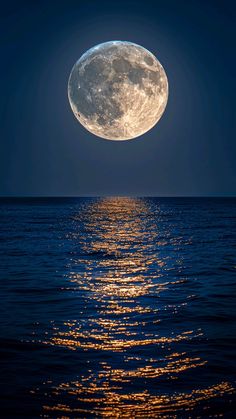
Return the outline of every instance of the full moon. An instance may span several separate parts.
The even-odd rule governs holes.
[[[75,63],[70,75],[68,85],[68,97],[74,115],[85,128],[96,136],[109,140],[129,140],[140,136],[151,129],[160,119],[165,109],[168,98],[168,82],[166,74],[161,64],[153,54],[143,47],[133,43],[124,41],[112,41],[100,44],[90,49]]]

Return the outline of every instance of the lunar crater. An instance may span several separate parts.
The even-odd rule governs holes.
[[[71,72],[68,84],[68,96],[74,114],[84,127],[94,134],[105,139],[120,140],[132,139],[146,132],[156,124],[164,112],[168,97],[168,82],[164,69],[154,55],[141,46],[123,41],[114,41],[99,45],[86,52],[77,62]]]

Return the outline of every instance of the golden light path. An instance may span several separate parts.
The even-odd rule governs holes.
[[[83,251],[82,257],[71,257],[63,290],[86,295],[86,303],[76,319],[69,319],[59,326],[52,321],[52,332],[45,337],[44,344],[87,353],[87,374],[77,373],[78,379],[60,384],[52,384],[50,397],[44,407],[44,417],[58,417],[62,418],[81,417],[143,418],[148,417],[177,418],[180,411],[189,412],[189,417],[196,406],[203,404],[207,408],[206,402],[235,391],[229,382],[221,382],[208,386],[170,393],[164,383],[177,382],[185,372],[204,369],[208,361],[192,352],[193,343],[203,336],[202,330],[183,330],[177,327],[163,335],[163,331],[160,327],[165,320],[163,313],[174,320],[180,311],[185,307],[192,296],[188,295],[176,304],[175,297],[187,280],[182,275],[182,261],[178,256],[178,247],[183,237],[177,242],[173,237],[170,224],[166,223],[165,230],[159,231],[149,215],[150,209],[141,199],[109,198],[85,205],[86,217],[83,213],[74,219],[75,230],[66,239],[78,244]],[[98,361],[96,370],[89,364],[97,357]],[[163,250],[168,242],[171,246],[172,252]],[[75,229],[83,223],[83,234]],[[170,303],[161,295],[172,295]],[[101,354],[107,354],[107,360],[101,359]],[[190,348],[190,353],[182,348]],[[221,417],[220,412],[213,417]],[[173,248],[176,256],[173,260]],[[168,275],[174,271],[175,275]]]
[[[120,394],[116,391],[121,387],[114,387],[113,392],[111,387],[99,387],[94,384],[91,388],[87,390],[87,394],[84,393],[83,385],[79,383],[63,384],[55,390],[65,392],[71,395],[75,395],[78,402],[79,401],[90,403],[94,403],[94,397],[102,391],[106,397],[96,398],[97,407],[88,412],[96,416],[119,418],[155,418],[159,417],[164,418],[178,418],[178,413],[182,410],[189,413],[189,418],[193,418],[197,416],[191,416],[191,410],[199,403],[208,401],[226,393],[232,394],[234,388],[228,383],[223,382],[217,385],[209,387],[204,389],[194,390],[187,394],[179,393],[172,396],[163,395],[158,397],[151,395],[147,390],[140,393]],[[59,404],[55,406],[44,406],[45,412],[59,412],[79,414],[87,414],[88,410],[76,408],[72,409],[68,405]],[[213,418],[223,417],[223,414],[215,414]],[[98,406],[103,403],[104,407]],[[176,415],[172,416],[175,410]],[[62,416],[66,419],[70,417]],[[171,417],[168,413],[172,413]]]

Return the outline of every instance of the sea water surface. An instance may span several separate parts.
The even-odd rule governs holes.
[[[112,198],[0,199],[0,300],[1,322],[0,331],[1,355],[1,416],[16,418],[203,418],[235,418],[236,358],[236,199],[196,198]]]

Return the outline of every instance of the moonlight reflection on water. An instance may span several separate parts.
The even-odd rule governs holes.
[[[71,230],[66,236],[65,241],[69,243],[70,253],[64,285],[60,291],[73,294],[73,305],[78,307],[77,316],[61,322],[52,321],[49,330],[42,341],[46,345],[76,352],[85,366],[82,372],[76,369],[73,379],[59,383],[46,383],[48,399],[44,406],[45,417],[80,415],[108,417],[174,417],[181,412],[182,417],[193,417],[196,408],[200,418],[203,410],[209,408],[211,401],[233,392],[233,385],[226,381],[210,382],[206,379],[208,362],[201,348],[198,352],[199,344],[204,346],[206,339],[203,332],[191,315],[189,321],[187,317],[196,296],[195,278],[186,277],[186,252],[191,245],[193,239],[179,225],[171,209],[164,211],[157,205],[147,200],[123,198],[107,198],[86,202],[83,208],[74,216]]]

